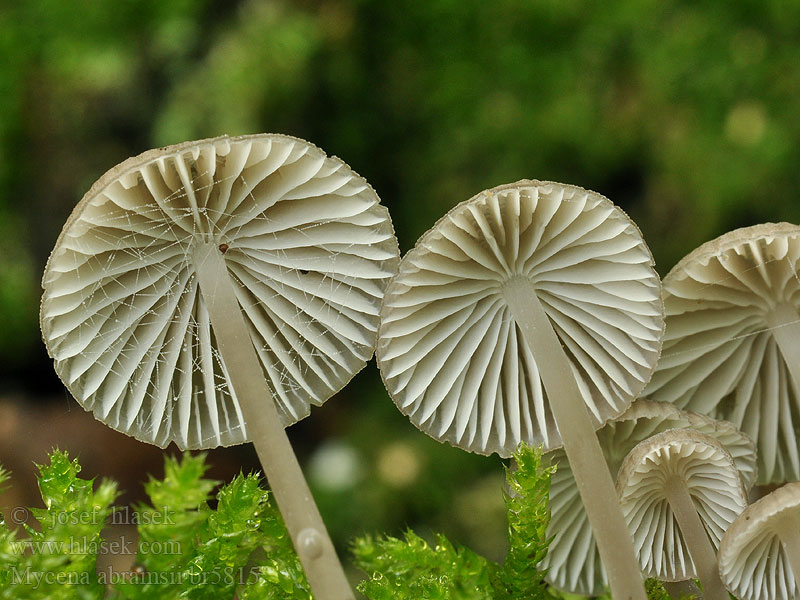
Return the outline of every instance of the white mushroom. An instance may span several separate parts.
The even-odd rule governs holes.
[[[541,567],[547,569],[546,579],[552,585],[563,591],[584,595],[602,595],[607,584],[596,545],[569,462],[561,448],[547,454],[557,468],[551,479],[550,496],[551,517],[546,534],[552,539]],[[732,457],[742,477],[745,490],[749,490],[756,481],[756,453],[753,441],[728,422],[714,420],[699,414],[682,411],[673,405],[639,399],[622,415],[597,430],[597,437],[612,476],[616,477],[625,458],[636,445],[654,435],[670,429],[689,429],[710,435],[721,444]]]
[[[643,597],[642,581],[618,506],[611,479],[593,430],[623,412],[648,381],[659,353],[662,323],[659,279],[652,267],[652,258],[634,223],[608,200],[593,192],[558,183],[523,181],[490,189],[455,207],[422,237],[404,259],[383,300],[377,357],[385,384],[396,404],[418,427],[435,438],[478,453],[509,456],[521,441],[551,449],[563,445],[571,461],[598,543],[615,598]]]
[[[741,600],[795,600],[800,598],[798,587],[800,580],[800,482],[792,482],[781,487],[748,506],[727,530],[722,538],[719,551],[719,568],[722,580],[730,592]]]
[[[283,428],[309,414],[310,404],[319,405],[347,383],[373,354],[383,291],[400,258],[388,214],[371,187],[341,161],[302,140],[278,135],[258,135],[235,138],[222,137],[150,151],[128,160],[107,172],[77,205],[59,237],[44,274],[41,322],[44,340],[60,377],[80,404],[109,426],[161,447],[173,441],[181,448],[205,448],[253,441],[317,598],[353,597]]]
[[[713,437],[692,430],[682,429],[662,432],[638,444],[624,460],[617,478],[617,488],[625,517],[643,570],[648,576],[670,581],[679,581],[697,577],[701,582],[706,600],[730,600],[717,571],[716,548],[723,533],[747,504],[740,477],[732,458]]]
[[[800,286],[797,271],[800,260],[800,227],[785,223],[759,225],[733,231],[703,245],[681,260],[664,279],[664,298],[667,324],[663,353],[656,371],[645,393],[654,400],[674,403],[678,406],[732,422],[757,442],[760,484],[800,479],[800,445],[797,438],[800,424]]]

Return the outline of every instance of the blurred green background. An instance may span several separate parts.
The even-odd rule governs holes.
[[[697,245],[733,228],[771,220],[800,222],[800,3],[758,0],[580,2],[576,0],[430,0],[423,2],[244,0],[30,0],[0,4],[0,462],[17,472],[17,484],[0,504],[32,503],[33,460],[41,462],[54,444],[80,455],[86,473],[120,478],[130,500],[138,497],[147,472],[160,472],[161,453],[99,426],[68,395],[55,376],[38,333],[39,278],[58,233],[77,200],[103,172],[124,159],[152,147],[223,134],[282,132],[305,138],[345,160],[372,183],[391,212],[403,252],[451,206],[488,187],[524,178],[552,179],[597,190],[624,208],[640,226],[662,274]],[[332,533],[341,547],[362,531],[437,530],[494,558],[502,557],[504,538],[500,459],[473,456],[433,441],[415,429],[387,397],[373,362],[342,393],[290,430]],[[257,465],[250,447],[210,453],[218,479]]]

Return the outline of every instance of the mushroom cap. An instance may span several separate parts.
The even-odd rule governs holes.
[[[730,526],[723,536],[718,555],[721,579],[731,593],[742,600],[789,600],[796,597],[798,589],[793,574],[778,534],[782,530],[797,535],[796,528],[786,525],[783,520],[789,514],[797,515],[800,510],[800,482],[792,482],[781,487],[748,506]]]
[[[547,569],[546,581],[564,592],[585,595],[601,595],[607,586],[607,582],[595,541],[568,459],[561,448],[547,454],[558,469],[551,477],[550,500],[551,517],[546,535],[552,540],[541,567]],[[751,488],[756,478],[756,455],[754,442],[728,422],[714,420],[706,416],[680,410],[674,405],[638,399],[619,417],[597,430],[597,437],[612,476],[616,477],[622,462],[636,445],[654,435],[670,429],[691,429],[709,435],[718,441],[732,457],[741,476],[746,490]]]
[[[800,259],[800,227],[786,223],[770,223],[735,230],[703,245],[682,259],[663,280],[667,324],[662,355],[656,371],[644,393],[653,400],[674,403],[680,407],[730,421],[756,441],[759,464],[759,484],[800,479],[800,453],[798,449],[798,432],[800,425],[800,400],[786,363],[770,330],[770,317],[779,305],[800,306],[800,282],[796,273]]]
[[[683,429],[662,432],[638,444],[624,460],[617,477],[617,488],[623,513],[634,541],[634,546],[645,575],[667,581],[680,581],[696,577],[696,570],[666,496],[666,486],[671,478],[678,477],[685,482],[698,514],[714,547],[718,547],[723,533],[748,504],[738,471],[730,455],[713,437],[693,430]]]
[[[389,215],[372,188],[343,162],[303,140],[281,135],[264,134],[231,138],[225,136],[148,151],[113,168],[98,180],[75,208],[60,235],[44,272],[40,319],[44,340],[59,376],[79,403],[110,427],[162,447],[173,441],[181,448],[208,448],[248,441],[245,424],[218,349],[191,257],[196,244],[216,243],[222,251],[266,378],[284,425],[298,421],[345,385],[372,355],[377,336],[380,300],[400,258]]]
[[[711,436],[724,447],[731,456],[739,473],[745,492],[749,493],[758,480],[758,455],[755,443],[750,436],[739,429],[731,422],[712,418],[692,411],[685,411],[690,424],[688,428]]]
[[[521,441],[551,449],[562,444],[535,361],[503,297],[503,284],[517,278],[529,278],[563,346],[596,428],[624,411],[648,381],[658,357],[663,326],[659,279],[652,267],[652,257],[635,224],[606,198],[581,188],[552,182],[522,181],[487,190],[456,206],[424,234],[403,260],[384,297],[376,356],[386,387],[398,407],[420,429],[437,439],[477,453],[510,456]]]

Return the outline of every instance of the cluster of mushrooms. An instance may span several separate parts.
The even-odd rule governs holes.
[[[800,418],[800,226],[768,224],[734,231],[691,252],[661,282],[637,226],[619,209],[597,193],[552,182],[524,181],[487,190],[451,209],[401,260],[391,221],[374,190],[342,161],[297,138],[266,134],[190,142],[144,153],[111,169],[85,195],[65,225],[44,272],[41,312],[42,334],[59,376],[80,404],[109,426],[148,443],[198,449],[253,442],[314,594],[320,600],[354,597],[284,430],[341,389],[375,354],[387,390],[400,410],[427,435],[470,451],[508,457],[521,442],[543,446],[558,466],[551,488],[550,550],[543,565],[551,585],[568,592],[592,596],[609,587],[615,600],[645,600],[643,576],[662,578],[677,595],[699,578],[706,600],[787,600],[800,597],[800,482],[800,454],[796,435]]]

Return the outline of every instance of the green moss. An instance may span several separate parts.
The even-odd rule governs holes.
[[[377,538],[369,536],[358,539],[354,545],[354,555],[359,566],[369,575],[369,579],[359,585],[359,590],[372,600],[413,598],[432,599],[504,599],[535,600],[549,598],[542,572],[536,568],[546,555],[548,543],[546,532],[549,516],[548,503],[550,479],[555,467],[543,466],[541,450],[521,446],[515,455],[517,471],[507,470],[506,475],[510,492],[505,499],[509,525],[508,529],[510,548],[503,565],[496,564],[463,547],[455,546],[442,535],[437,535],[433,547],[411,531],[407,531],[403,540],[388,536]]]
[[[139,536],[135,571],[108,580],[108,573],[97,573],[97,556],[104,550],[101,532],[112,516],[117,491],[114,483],[80,479],[78,460],[70,460],[66,452],[53,451],[49,465],[39,467],[39,485],[45,508],[31,509],[37,524],[24,527],[27,537],[20,537],[0,518],[0,598],[19,599],[153,599],[290,598],[311,598],[307,583],[277,509],[271,504],[256,475],[239,475],[217,492],[215,510],[208,505],[217,482],[203,477],[207,469],[203,455],[166,458],[164,478],[151,480],[144,486],[151,502],[138,506],[134,514]],[[0,490],[9,476],[0,468]]]
[[[140,536],[135,571],[107,582],[97,571],[97,558],[103,548],[102,531],[112,515],[118,490],[113,482],[80,479],[80,464],[58,449],[50,455],[50,465],[39,465],[39,487],[45,508],[29,509],[36,523],[23,526],[28,537],[20,537],[0,514],[0,599],[171,599],[312,600],[309,587],[280,515],[255,475],[239,475],[213,494],[218,482],[206,478],[205,455],[166,458],[164,478],[151,478],[144,488],[151,502],[137,506],[134,514]],[[538,566],[546,555],[549,540],[546,536],[550,478],[556,467],[546,465],[540,449],[521,446],[515,455],[517,470],[506,469],[509,551],[500,565],[437,533],[432,544],[410,530],[401,538],[389,536],[363,536],[352,544],[358,566],[369,576],[357,587],[369,600],[544,600],[562,596],[547,587]],[[667,593],[658,581],[647,582],[649,600],[670,600]],[[0,467],[0,491],[8,481],[10,475]]]
[[[102,545],[101,531],[112,510],[112,504],[117,496],[116,484],[105,480],[95,487],[94,480],[79,479],[80,466],[76,460],[70,460],[67,453],[56,450],[50,455],[50,465],[39,465],[39,487],[45,507],[29,510],[35,521],[33,526],[23,525],[29,537],[20,539],[4,520],[0,528],[0,570],[3,574],[0,598],[19,599],[102,599],[105,594],[105,587],[97,575],[97,557]],[[2,480],[8,479],[4,473]]]

